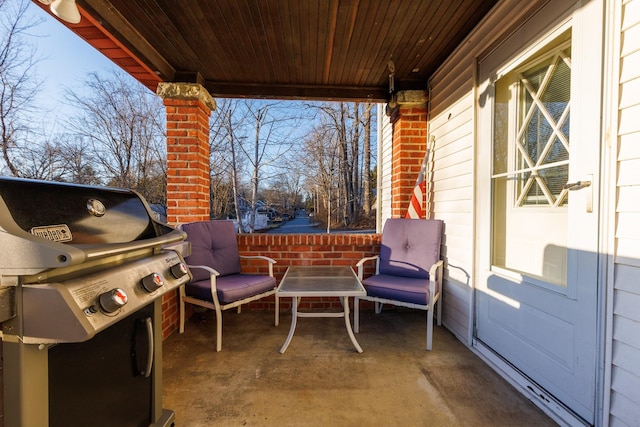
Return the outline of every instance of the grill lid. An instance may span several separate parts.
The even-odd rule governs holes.
[[[0,246],[4,249],[0,257],[0,274],[20,275],[37,273],[48,269],[75,265],[94,259],[146,249],[153,251],[167,244],[185,240],[185,234],[155,220],[148,205],[142,196],[132,190],[0,177]]]

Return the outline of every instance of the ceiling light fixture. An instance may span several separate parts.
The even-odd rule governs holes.
[[[77,6],[74,0],[37,0],[41,3],[46,5],[50,5],[51,12],[56,16],[62,20],[69,23],[76,24],[80,22],[81,16]]]

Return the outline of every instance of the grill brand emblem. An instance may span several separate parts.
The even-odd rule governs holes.
[[[105,207],[102,202],[96,199],[89,199],[87,202],[86,207],[88,212],[92,215],[96,217],[100,217],[104,216],[106,211]]]
[[[64,224],[59,225],[43,226],[35,227],[31,228],[30,232],[34,235],[51,241],[58,242],[66,242],[72,240],[72,235],[70,230],[68,226]]]

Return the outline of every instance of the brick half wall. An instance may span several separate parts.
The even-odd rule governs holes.
[[[349,266],[354,267],[361,258],[379,254],[381,234],[239,234],[238,239],[240,255],[261,255],[275,259],[274,272],[278,284],[289,266],[311,266],[320,265]],[[163,297],[163,334],[165,338],[178,329],[179,311],[177,291]],[[319,310],[340,310],[342,307],[338,298],[304,298],[299,308]],[[242,272],[268,274],[268,269],[265,261],[249,260],[242,260]],[[249,304],[242,308],[252,310],[275,310],[275,297],[269,297]],[[280,300],[280,311],[291,310],[291,298],[284,298]],[[365,277],[374,274],[375,263],[370,262],[365,269]],[[188,304],[187,317],[192,313]]]

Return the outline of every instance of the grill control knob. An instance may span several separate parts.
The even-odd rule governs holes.
[[[99,296],[99,302],[100,306],[104,312],[108,313],[112,313],[116,311],[126,304],[128,300],[128,297],[125,291],[119,288],[116,288],[104,293]]]
[[[156,273],[149,274],[151,275],[145,276],[142,280],[142,286],[145,291],[151,293],[162,287],[164,284],[164,280],[160,274]]]
[[[177,279],[179,279],[187,274],[188,272],[187,266],[182,262],[178,262],[180,263],[175,264],[170,267],[170,271],[173,277]]]

